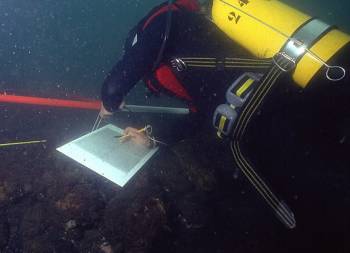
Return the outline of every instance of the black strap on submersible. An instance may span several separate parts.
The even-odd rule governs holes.
[[[267,94],[269,93],[278,79],[284,72],[275,64],[263,78],[260,84],[248,100],[246,105],[239,117],[233,133],[232,140],[230,144],[233,155],[237,165],[245,176],[272,209],[281,222],[288,228],[291,229],[295,228],[296,224],[293,212],[289,208],[284,201],[280,200],[263,179],[258,174],[254,168],[241,151],[241,142],[244,136],[245,131],[250,120],[262,103]],[[280,59],[279,64],[286,69],[291,69],[290,62]]]
[[[267,184],[258,174],[251,163],[245,157],[241,149],[241,142],[244,137],[245,132],[250,121],[258,109],[262,105],[263,101],[272,89],[276,82],[284,73],[288,73],[295,69],[297,63],[305,54],[310,47],[332,27],[317,19],[311,19],[301,26],[282,48],[280,52],[273,57],[273,66],[263,78],[260,84],[249,98],[237,121],[234,129],[230,146],[235,160],[239,168],[267,203],[273,210],[276,215],[287,228],[291,229],[295,228],[296,224],[295,218],[293,213],[287,205],[275,195]]]
[[[272,61],[271,59],[261,59],[241,58],[237,57],[231,58],[227,57],[223,58],[211,57],[176,57],[171,60],[171,64],[173,68],[180,72],[190,69],[210,69],[214,70],[219,69],[244,69],[245,72],[251,71],[255,72],[261,70],[259,71],[263,71],[267,70],[271,67]]]

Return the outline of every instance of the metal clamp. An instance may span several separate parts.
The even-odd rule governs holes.
[[[280,52],[276,54],[275,54],[273,58],[272,58],[274,63],[281,71],[285,72],[289,72],[295,68],[296,64],[296,60],[291,57],[284,52]],[[286,63],[286,66],[282,66],[283,63]]]
[[[174,68],[179,72],[181,72],[187,69],[187,65],[186,64],[182,59],[178,58],[175,58],[171,60],[171,64],[173,68]]]

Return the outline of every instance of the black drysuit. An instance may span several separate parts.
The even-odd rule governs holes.
[[[117,110],[124,97],[133,87],[138,81],[152,75],[155,69],[154,65],[159,54],[167,24],[168,12],[166,11],[154,16],[161,8],[167,7],[167,2],[151,10],[150,14],[140,21],[138,25],[131,30],[125,44],[125,52],[121,60],[117,63],[109,74],[104,83],[102,89],[102,100],[105,107],[108,111],[113,111]],[[239,47],[222,32],[209,20],[204,16],[192,11],[188,10],[175,2],[176,9],[172,13],[170,33],[160,63],[165,64],[169,64],[170,60],[175,57],[213,57],[217,58],[232,57],[251,57],[246,51]],[[224,93],[229,85],[243,70],[224,70],[219,68],[217,69],[186,70],[183,74],[172,70],[185,89],[191,97],[193,105],[198,109],[199,113],[212,114],[214,108],[218,102],[225,102]]]

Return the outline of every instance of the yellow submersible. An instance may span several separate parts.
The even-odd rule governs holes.
[[[292,73],[294,81],[303,88],[307,86],[313,78],[324,65],[327,69],[326,75],[328,79],[333,80],[341,79],[339,78],[331,78],[329,72],[333,70],[342,71],[345,77],[345,69],[339,66],[331,66],[326,63],[350,41],[350,36],[334,27],[327,24],[318,19],[309,16],[277,0],[213,0],[212,17],[215,24],[232,39],[245,48],[258,58],[271,58],[283,50],[288,50],[288,43],[300,44],[298,55],[295,60],[296,66]]]

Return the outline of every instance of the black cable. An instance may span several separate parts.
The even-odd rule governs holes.
[[[153,71],[158,68],[158,67],[161,62],[164,52],[166,45],[170,32],[172,20],[172,14],[173,10],[172,10],[171,6],[174,0],[169,0],[168,3],[168,9],[167,18],[166,27],[163,40],[161,46],[161,47],[156,60],[153,67]]]

